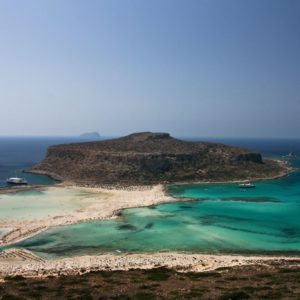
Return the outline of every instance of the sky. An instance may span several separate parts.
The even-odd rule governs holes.
[[[0,0],[0,136],[57,136],[78,135],[84,132],[96,131],[105,136],[115,136],[141,131],[164,131],[176,136],[219,137],[263,137],[300,138],[300,0],[105,0]]]

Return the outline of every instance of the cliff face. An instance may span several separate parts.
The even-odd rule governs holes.
[[[219,144],[200,142],[189,142],[176,139],[165,133],[156,133],[147,132],[134,134],[124,137],[105,141],[58,145],[49,147],[46,157],[42,162],[32,168],[32,172],[49,174],[57,178],[85,184],[149,184],[163,182],[220,180],[249,179],[257,177],[274,176],[279,170],[279,166],[273,163],[264,163],[260,154],[243,149]]]

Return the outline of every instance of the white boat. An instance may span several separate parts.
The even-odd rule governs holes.
[[[19,185],[23,185],[28,183],[26,179],[25,178],[15,177],[11,177],[6,179],[6,183],[10,184]]]
[[[238,185],[240,186],[238,187],[243,188],[255,188],[256,186],[254,184],[250,183],[243,183]]]

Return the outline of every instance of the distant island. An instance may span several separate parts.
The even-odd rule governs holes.
[[[49,147],[45,160],[31,168],[30,172],[46,174],[63,181],[70,181],[77,184],[96,185],[144,185],[162,183],[197,182],[223,182],[272,178],[282,176],[288,172],[287,168],[282,162],[269,160],[263,161],[261,154],[245,149],[216,143],[183,141],[172,137],[167,133],[142,132],[115,139],[91,142],[57,145]]]
[[[82,134],[78,137],[83,138],[100,138],[100,134],[97,132],[87,132]]]

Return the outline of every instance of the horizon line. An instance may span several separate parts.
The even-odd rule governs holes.
[[[265,140],[300,140],[300,137],[253,137],[255,136],[246,137],[236,136],[238,137],[230,136],[200,136],[190,135],[192,136],[186,135],[170,135],[173,137],[181,139],[185,138],[192,139],[238,139]],[[111,138],[117,138],[129,135],[127,134],[123,135],[102,135],[101,134],[99,138],[80,137],[79,135],[0,135],[0,138],[73,138],[85,140],[89,140],[91,139],[95,140],[99,140]]]

